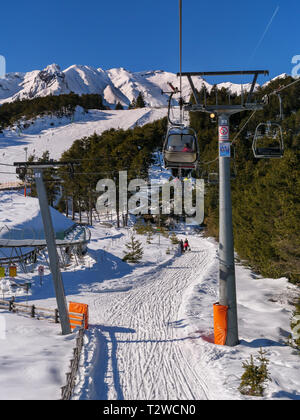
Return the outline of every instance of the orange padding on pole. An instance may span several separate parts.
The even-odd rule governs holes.
[[[82,315],[84,315],[84,328],[88,330],[88,305],[86,304],[78,303],[74,302],[70,302],[69,305],[69,313],[73,315],[70,315],[70,324],[72,329],[82,325]],[[77,316],[73,314],[81,314]]]
[[[228,306],[224,306],[219,304],[220,303],[215,303],[213,306],[214,320],[214,330],[215,344],[221,345],[225,345],[226,341],[227,333],[227,314]]]

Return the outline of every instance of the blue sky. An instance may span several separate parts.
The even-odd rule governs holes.
[[[5,1],[1,5],[0,52],[6,59],[7,72],[41,69],[52,63],[57,63],[64,69],[73,64],[84,64],[107,69],[114,67],[124,67],[132,71],[159,69],[174,72],[179,71],[179,35],[178,0],[71,0],[53,0],[46,2],[33,0],[23,1]],[[199,71],[245,69],[269,69],[271,78],[284,72],[290,74],[293,66],[291,62],[293,56],[300,54],[300,0],[237,0],[219,1],[183,0],[183,71]],[[273,15],[274,19],[268,28]]]

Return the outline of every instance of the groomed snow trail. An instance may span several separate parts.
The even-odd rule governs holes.
[[[209,398],[207,386],[201,375],[201,366],[195,366],[185,353],[184,341],[194,339],[184,331],[185,319],[179,319],[179,312],[184,292],[206,272],[214,261],[214,255],[209,248],[193,248],[193,250],[177,258],[168,266],[147,274],[137,280],[137,286],[126,292],[102,293],[92,304],[90,318],[91,328],[88,333],[78,384],[73,398],[104,400],[203,400]]]

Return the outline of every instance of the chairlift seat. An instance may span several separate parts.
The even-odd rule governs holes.
[[[171,163],[184,163],[182,164],[191,163],[195,163],[197,159],[197,154],[193,152],[192,153],[186,152],[166,151],[165,154],[165,160]]]
[[[278,123],[269,122],[267,123],[260,123],[256,129],[252,146],[253,152],[255,158],[279,158],[283,157],[284,153],[284,148],[282,128]],[[262,144],[266,138],[269,139],[269,145]],[[276,145],[274,147],[274,140],[276,141]]]
[[[279,148],[275,148],[270,147],[266,148],[257,148],[255,151],[255,157],[275,158],[280,158],[282,157],[284,153],[282,152],[284,151]]]
[[[198,144],[196,134],[191,128],[185,127],[170,127],[167,133],[163,149],[165,166],[167,168],[172,168],[195,169],[198,162]],[[185,145],[188,145],[188,148],[192,151],[184,151]]]

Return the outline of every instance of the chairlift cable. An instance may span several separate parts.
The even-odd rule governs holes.
[[[300,81],[300,78],[295,81],[289,84],[288,85],[281,88],[273,91],[270,95],[274,95],[279,93],[280,92],[297,83]],[[256,109],[251,115],[250,117],[242,128],[235,137],[232,142],[232,144],[234,144],[236,139],[241,133],[247,125],[257,111]]]
[[[180,122],[182,125],[183,121],[183,109],[182,86],[182,0],[179,0],[179,39],[180,37],[179,44],[179,50],[180,60],[179,58],[180,66]]]
[[[282,158],[284,154],[284,145],[282,127],[280,124],[269,121],[266,123],[260,123],[257,127],[255,131],[254,139],[252,144],[252,148],[253,152],[255,158]],[[280,121],[283,122],[283,115],[282,98],[280,92],[297,83],[300,81],[300,78],[291,83],[278,89],[276,89],[269,95],[277,95],[279,100],[280,112]],[[261,138],[265,135],[270,135],[271,128],[272,126],[275,133],[272,134],[272,140],[276,139],[278,144],[275,148],[273,140],[268,146],[261,142]]]
[[[253,117],[257,111],[256,109],[251,115],[250,117],[238,133],[234,138],[231,143],[232,144],[234,144],[236,139],[237,139],[237,138],[248,124],[249,122]]]
[[[201,162],[202,165],[210,165],[210,164],[215,162],[215,161],[219,160],[219,156],[217,157],[213,160],[208,162]]]
[[[283,86],[282,88],[274,90],[270,95],[277,94],[282,91],[295,84],[299,82],[300,80],[300,76],[299,78],[286,86]]]

